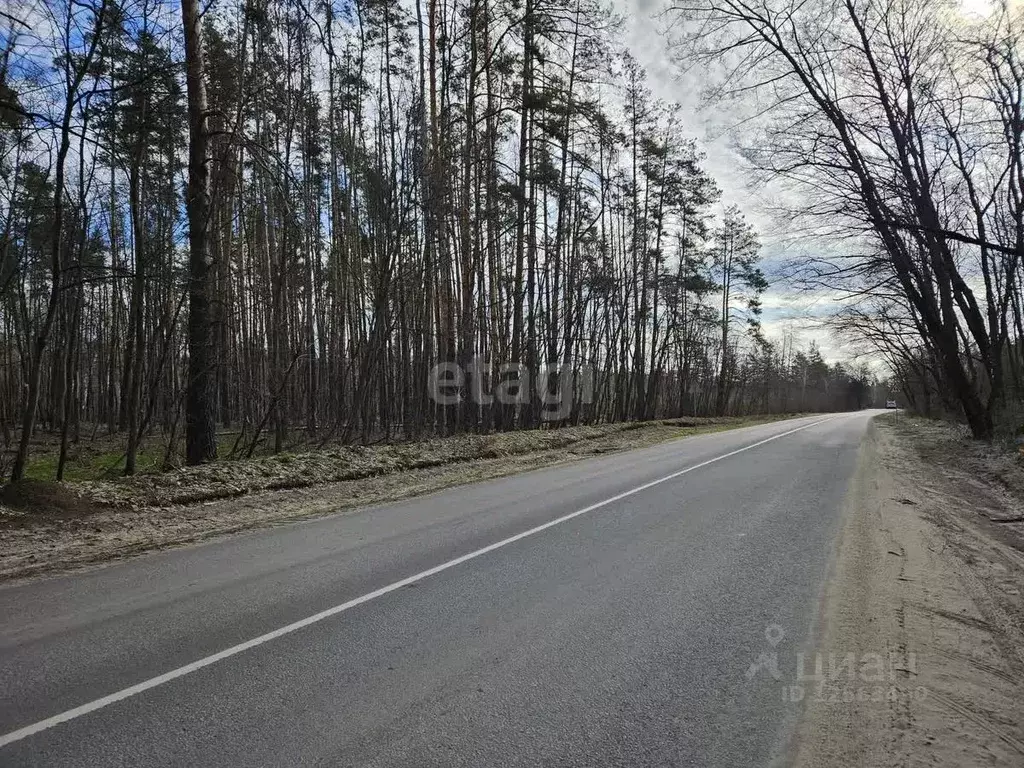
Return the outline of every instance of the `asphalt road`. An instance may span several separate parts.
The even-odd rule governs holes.
[[[235,536],[200,546],[159,553],[109,567],[0,589],[0,765],[377,766],[759,766],[786,761],[800,707],[783,701],[779,690],[793,670],[780,664],[781,682],[763,668],[749,680],[750,665],[768,651],[786,658],[811,646],[846,492],[871,412],[796,420],[714,434],[463,487],[409,501]]]

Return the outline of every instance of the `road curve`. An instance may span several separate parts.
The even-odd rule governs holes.
[[[800,707],[783,701],[765,659],[810,648],[849,482],[872,411],[795,420],[707,435],[458,488],[396,504],[258,531],[91,571],[0,588],[0,765],[435,766],[750,766],[786,763]]]

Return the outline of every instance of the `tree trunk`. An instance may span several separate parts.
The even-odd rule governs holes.
[[[197,0],[181,0],[182,16],[185,34],[186,79],[189,127],[189,168],[186,204],[189,223],[189,313],[188,336],[189,366],[186,402],[186,459],[189,465],[199,464],[216,458],[217,450],[214,416],[215,381],[213,352],[214,334],[210,297],[210,284],[213,273],[207,238],[210,203],[210,172],[208,152],[207,101],[204,77],[204,57],[201,19]]]

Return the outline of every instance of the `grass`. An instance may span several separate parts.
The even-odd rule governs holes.
[[[70,444],[64,476],[65,481],[72,483],[86,481],[118,479],[123,476],[126,457],[124,446],[125,441],[124,434],[105,436]],[[34,445],[25,472],[26,480],[51,481],[55,480],[59,455],[59,444],[56,440],[44,438]],[[136,456],[136,474],[156,474],[165,471],[164,462],[167,447],[161,439],[156,438],[143,442]],[[235,434],[225,434],[218,437],[218,453],[223,456],[229,453],[235,441]],[[172,454],[172,461],[181,457]]]
[[[79,447],[70,453],[65,468],[64,479],[69,482],[76,482],[106,478],[113,478],[123,474],[125,459],[124,450],[92,450]],[[59,455],[44,453],[32,457],[26,466],[25,477],[30,480],[49,481],[56,477]],[[141,473],[159,472],[163,461],[163,451],[159,449],[141,450],[137,455],[136,461],[137,471]]]

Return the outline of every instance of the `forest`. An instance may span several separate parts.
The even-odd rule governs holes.
[[[762,237],[704,169],[704,151],[687,129],[684,107],[654,98],[646,72],[623,43],[623,7],[594,0],[220,0],[201,6],[194,0],[32,0],[0,11],[0,415],[3,474],[23,479],[41,439],[58,455],[51,479],[60,479],[76,446],[102,437],[120,445],[119,473],[134,474],[144,451],[158,454],[157,468],[327,444],[408,440],[425,436],[677,417],[845,410],[875,404],[874,373],[863,361],[837,364],[761,329],[761,299],[774,277],[762,260]],[[850,1],[793,24],[741,2],[713,0],[668,9],[701,31],[688,56],[733,59],[741,72],[727,89],[775,88],[777,119],[755,133],[767,151],[747,153],[758,168],[812,186],[816,195],[800,214],[827,220],[849,252],[806,259],[799,279],[858,297],[832,319],[838,331],[863,343],[891,368],[893,388],[915,408],[959,414],[980,437],[991,437],[1001,409],[1020,395],[1024,225],[1020,32],[1008,10],[979,37],[943,49],[939,34],[887,38],[879,3]],[[438,364],[470,365],[483,359],[490,388],[519,371],[552,370],[542,385],[573,405],[557,422],[546,419],[538,392],[516,403],[435,402],[429,382]],[[923,30],[943,3],[925,2],[908,28]],[[791,21],[807,11],[785,2]]]

